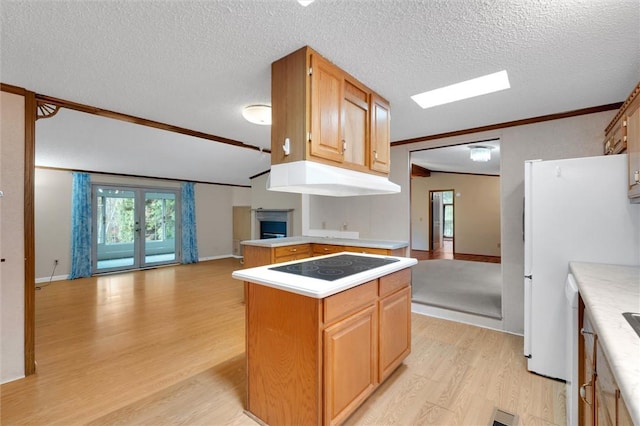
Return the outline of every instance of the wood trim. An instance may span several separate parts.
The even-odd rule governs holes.
[[[443,133],[402,140],[391,142],[391,146],[396,146],[421,142],[463,135],[495,130],[517,126],[532,124],[548,121],[578,116],[619,109],[623,103],[619,102],[609,104],[570,111],[534,117],[478,127]]]
[[[411,163],[411,169],[410,176],[413,177],[429,177],[431,176],[431,172],[430,170],[416,164]]]
[[[268,170],[266,170],[260,173],[250,177],[250,181],[251,180],[255,178],[259,177],[268,173],[270,173],[270,169]]]
[[[27,91],[24,88],[16,86],[10,85],[4,83],[0,83],[0,91],[2,91],[19,95],[26,96]]]
[[[34,374],[36,370],[35,359],[35,221],[34,198],[35,158],[35,125],[37,110],[35,92],[25,91],[25,124],[24,169],[24,246],[25,253],[24,288],[24,355],[25,377]]]
[[[36,99],[40,102],[100,116],[164,130],[221,143],[263,152],[272,152],[268,149],[247,144],[243,142],[219,136],[193,130],[152,120],[87,105],[48,96],[39,94],[36,94]]]
[[[624,112],[629,105],[633,102],[636,97],[640,95],[640,82],[639,82],[621,106],[618,112],[614,117],[606,128],[604,132],[608,134],[611,129],[621,117]]]
[[[499,177],[501,176],[498,174],[490,174],[474,173],[466,172],[446,171],[442,171],[432,170],[431,173],[453,174],[467,175],[476,176]],[[420,176],[414,176],[417,177],[422,177]]]
[[[241,185],[203,181],[197,181],[186,179],[180,179],[165,177],[159,177],[140,175],[129,174],[109,172],[97,171],[85,169],[74,169],[45,166],[35,166],[36,169],[52,170],[74,172],[83,172],[87,173],[105,175],[146,179],[163,180],[178,182],[190,182],[202,184],[237,187],[246,188],[251,188],[251,185]]]

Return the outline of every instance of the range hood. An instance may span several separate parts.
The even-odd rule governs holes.
[[[400,193],[401,187],[384,177],[309,161],[298,161],[294,162],[272,165],[266,189],[273,191],[341,197],[351,196],[387,194]]]

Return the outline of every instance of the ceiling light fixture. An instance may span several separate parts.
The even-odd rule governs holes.
[[[244,108],[242,112],[243,117],[248,121],[255,124],[264,125],[272,125],[271,112],[271,107],[268,105],[251,105]]]
[[[499,91],[510,88],[507,71],[504,70],[499,72],[476,78],[411,96],[412,99],[423,109],[456,101]]]
[[[303,6],[305,7],[312,3],[313,3],[314,0],[298,0],[298,3]]]
[[[491,147],[483,146],[471,146],[470,149],[470,159],[475,162],[488,162],[491,158]]]

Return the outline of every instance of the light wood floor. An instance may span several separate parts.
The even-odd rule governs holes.
[[[87,279],[54,282],[36,293],[36,358],[39,366],[36,375],[1,386],[1,425],[27,424],[32,425],[121,424],[256,425],[242,412],[245,395],[244,312],[242,284],[230,277],[230,272],[242,266],[235,258]],[[402,366],[366,402],[346,423],[351,425],[416,424],[487,425],[495,406],[519,415],[523,425],[564,425],[564,384],[526,372],[522,337],[413,314],[413,351]]]

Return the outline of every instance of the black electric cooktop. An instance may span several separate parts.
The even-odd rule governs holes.
[[[324,280],[332,281],[368,270],[399,261],[398,259],[388,258],[378,258],[354,255],[343,254],[327,258],[319,259],[313,259],[293,264],[268,268],[267,269],[288,273]]]

